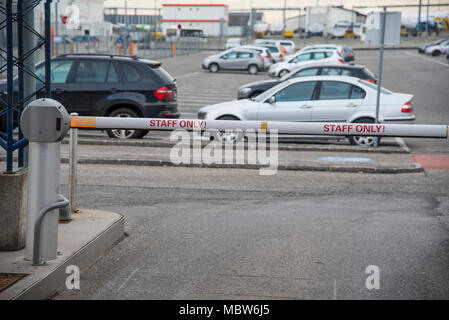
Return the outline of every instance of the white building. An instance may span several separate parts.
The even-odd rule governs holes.
[[[228,22],[228,6],[224,4],[163,4],[162,23],[162,30],[180,26],[183,29],[202,29],[204,36],[223,36],[227,34]]]
[[[356,11],[335,6],[312,6],[306,8],[306,14],[305,25],[308,26],[313,23],[319,23],[324,27],[324,31],[325,35],[330,34],[335,25],[339,22],[346,22],[352,24],[358,22],[364,22],[365,16],[361,14]]]
[[[92,36],[97,36],[101,37],[111,35],[112,33],[112,23],[104,21],[104,0],[59,0],[52,2],[51,11],[51,16],[52,26],[56,26],[55,22],[57,18],[58,30],[55,30],[56,34],[73,36],[86,34],[87,32]],[[44,17],[43,4],[42,6],[40,22],[42,28],[43,26]],[[62,23],[62,17],[67,17],[66,24]]]

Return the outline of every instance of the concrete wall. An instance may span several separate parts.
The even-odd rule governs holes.
[[[25,247],[26,239],[26,224],[27,174],[27,170],[22,170],[13,174],[8,174],[0,173],[0,251],[18,250]]]

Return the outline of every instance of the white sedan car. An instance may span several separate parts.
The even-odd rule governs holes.
[[[425,49],[425,53],[434,56],[438,56],[445,53],[449,50],[449,40],[447,40],[437,45],[434,45],[429,47]]]
[[[268,73],[270,77],[282,77],[292,71],[292,70],[302,66],[320,63],[332,63],[336,64],[343,63],[344,61],[340,54],[335,50],[310,50],[312,51],[303,52],[299,53],[287,58],[285,61],[279,62],[274,64],[269,68]]]
[[[269,120],[273,121],[324,122],[374,123],[376,111],[376,85],[355,77],[339,76],[313,76],[297,78],[285,81],[266,91],[252,100],[246,99],[227,102],[201,108],[198,113],[198,119],[216,120]],[[412,106],[413,95],[397,93],[381,88],[379,121],[384,122],[415,121]],[[374,142],[374,137],[348,137],[351,143],[370,147]]]

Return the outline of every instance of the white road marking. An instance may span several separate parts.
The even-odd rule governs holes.
[[[333,300],[337,300],[337,282],[338,281],[334,280],[333,295]]]
[[[410,149],[402,138],[398,137],[395,138],[395,139],[399,146],[405,151],[409,153],[411,151]]]
[[[173,77],[176,79],[180,79],[192,76],[201,73],[199,72],[192,72],[190,73],[178,76]]]
[[[118,289],[119,290],[121,290],[132,277],[139,269],[135,269],[125,280]]]
[[[442,65],[449,68],[449,63],[444,63],[440,61],[435,60],[431,58],[429,58],[425,56],[420,55],[411,53],[409,52],[403,52],[406,54],[413,57],[417,57],[427,61]]]

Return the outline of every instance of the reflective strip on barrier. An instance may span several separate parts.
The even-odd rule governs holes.
[[[178,129],[193,130],[200,130],[215,129],[221,131],[228,129],[255,130],[269,131],[275,129],[281,134],[316,135],[349,136],[375,136],[398,137],[417,137],[440,138],[448,138],[448,125],[401,124],[391,124],[351,123],[341,123],[291,122],[269,121],[245,121],[223,120],[178,119],[150,118],[105,117],[93,117],[71,116],[71,128],[121,129],[154,130],[174,130]]]

